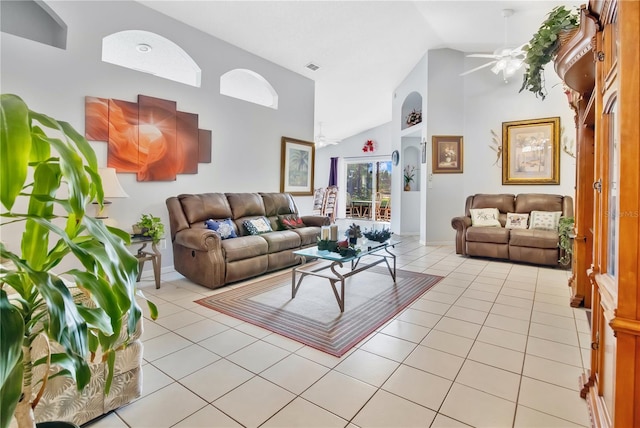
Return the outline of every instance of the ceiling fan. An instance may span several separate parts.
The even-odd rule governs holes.
[[[524,59],[526,55],[525,47],[527,43],[515,48],[508,48],[507,27],[508,17],[512,16],[514,11],[511,9],[503,9],[502,14],[504,18],[504,47],[498,49],[492,54],[487,54],[479,53],[466,55],[467,57],[482,58],[488,58],[493,60],[480,66],[459,74],[463,76],[490,66],[492,66],[491,71],[496,74],[502,73],[504,81],[507,82],[509,77],[513,76],[517,70],[521,68],[524,63]]]
[[[314,140],[316,147],[320,148],[324,147],[328,145],[337,145],[340,141],[341,140],[328,138],[322,133],[322,122],[318,122],[318,132],[315,137]]]

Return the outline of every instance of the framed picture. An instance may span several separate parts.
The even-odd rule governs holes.
[[[432,136],[432,173],[463,173],[463,136]]]
[[[287,137],[282,137],[281,142],[281,174],[280,191],[290,193],[296,196],[312,196],[314,189],[314,177],[315,147],[314,143],[295,139]]]
[[[503,122],[502,127],[503,153],[503,184],[560,184],[559,173],[560,153],[559,149],[560,133],[560,117],[555,117],[509,122]]]

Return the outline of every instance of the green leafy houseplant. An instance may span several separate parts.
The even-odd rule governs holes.
[[[151,214],[143,214],[140,219],[136,225],[140,230],[142,235],[148,237],[152,239],[154,243],[158,243],[164,235],[164,225],[159,217],[156,217]]]
[[[537,96],[544,100],[547,94],[544,81],[544,66],[552,60],[560,46],[560,37],[561,33],[570,31],[578,27],[579,23],[579,17],[578,12],[574,9],[567,9],[563,6],[557,6],[548,14],[538,30],[524,48],[526,54],[524,61],[526,67],[520,92],[526,89],[532,92]]]
[[[95,198],[102,205],[104,196],[95,153],[86,140],[67,123],[30,110],[19,96],[2,93],[0,113],[0,175],[2,235],[10,230],[22,235],[18,251],[0,242],[0,256],[7,261],[0,268],[0,427],[7,428],[14,414],[19,427],[35,427],[33,411],[46,384],[48,374],[39,382],[31,376],[36,365],[45,364],[45,373],[50,374],[50,365],[60,367],[59,374],[71,376],[80,390],[88,384],[91,374],[87,359],[100,349],[108,369],[105,385],[107,394],[111,384],[115,359],[115,347],[125,319],[127,334],[133,333],[142,315],[135,298],[138,263],[126,246],[130,238],[127,232],[106,226],[101,221],[85,215],[85,206]],[[38,336],[60,345],[62,352],[49,351],[48,357],[32,362],[31,345]],[[92,301],[91,305],[79,304],[72,294],[73,290],[79,290]],[[71,260],[74,268],[54,273],[64,260]],[[151,317],[157,317],[157,308],[149,301]],[[65,280],[75,283],[77,289],[70,289]],[[32,391],[32,385],[40,384],[40,392]]]
[[[574,224],[575,222],[574,217],[561,217],[559,221],[558,231],[559,235],[559,246],[561,250],[561,256],[559,260],[559,263],[566,266],[571,261],[571,257],[573,252],[572,240],[571,238],[574,232]]]

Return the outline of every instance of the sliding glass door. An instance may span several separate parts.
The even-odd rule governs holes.
[[[354,160],[345,162],[346,192],[346,217],[368,219],[378,221],[390,221],[391,211],[391,161],[370,161]]]

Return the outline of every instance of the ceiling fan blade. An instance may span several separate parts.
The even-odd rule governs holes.
[[[480,58],[490,58],[495,59],[500,57],[499,55],[491,54],[484,54],[478,53],[476,54],[472,54],[466,55],[467,57]]]
[[[497,62],[497,61],[494,60],[478,67],[472,69],[462,73],[458,76],[464,76],[471,73],[490,66]]]

